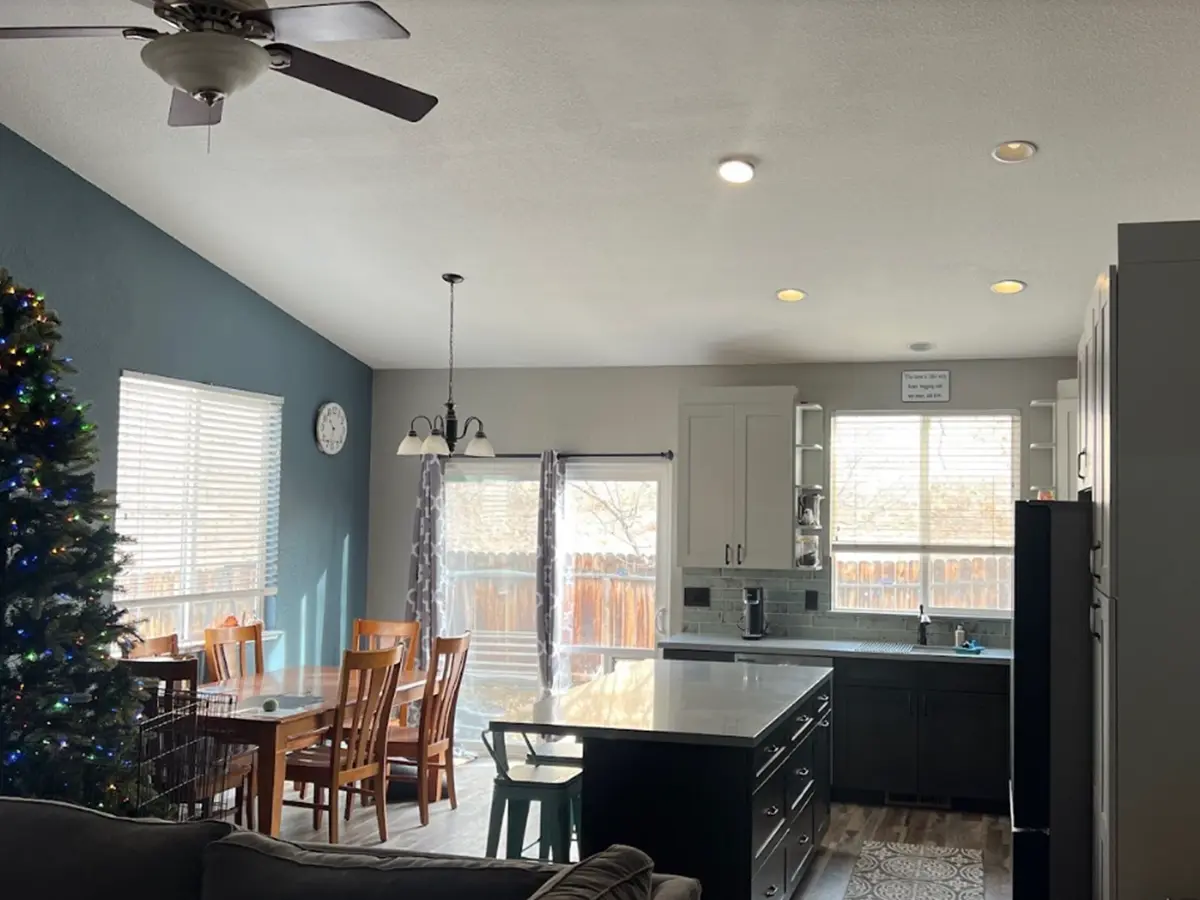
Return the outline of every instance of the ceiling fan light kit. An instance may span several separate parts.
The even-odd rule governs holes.
[[[195,98],[212,104],[250,86],[272,66],[272,56],[266,49],[248,40],[219,32],[181,32],[159,37],[144,46],[141,53],[143,63],[169,85]]]
[[[135,0],[174,30],[166,34],[143,26],[53,27],[0,28],[0,40],[116,36],[148,42],[141,52],[144,64],[178,92],[173,98],[167,124],[176,127],[217,125],[225,98],[250,86],[269,69],[407,121],[418,122],[439,102],[436,97],[290,45],[289,41],[391,40],[408,38],[410,33],[374,0],[346,0],[289,7],[268,7],[264,0]]]

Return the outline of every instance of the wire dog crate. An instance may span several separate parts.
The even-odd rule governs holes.
[[[182,690],[163,690],[155,683],[146,684],[149,695],[139,730],[137,814],[184,821],[199,818],[221,817],[231,811],[231,796],[252,777],[252,763],[244,761],[245,753],[228,741],[222,723],[234,710],[234,697]]]

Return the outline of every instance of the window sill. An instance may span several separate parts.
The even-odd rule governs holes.
[[[961,610],[945,609],[927,611],[927,615],[936,622],[954,619],[971,620],[1012,621],[1012,611],[980,610]],[[906,619],[915,619],[918,615],[918,611],[884,610],[877,610],[861,608],[832,608],[820,611],[841,615],[865,615],[891,617]]]

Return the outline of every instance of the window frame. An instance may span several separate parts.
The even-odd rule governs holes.
[[[1012,495],[1015,503],[1024,497],[1024,449],[1020,441],[1024,420],[1019,409],[964,409],[944,410],[909,409],[903,410],[835,410],[830,417],[829,464],[829,549],[831,565],[830,586],[830,611],[836,613],[879,615],[912,616],[917,611],[840,607],[836,605],[838,594],[838,553],[917,556],[921,562],[920,598],[928,614],[978,620],[982,619],[1011,620],[1013,614],[1012,605],[1006,610],[934,606],[929,603],[934,556],[990,556],[1015,559],[1015,523],[1014,521],[1014,545],[919,544],[855,543],[835,541],[837,486],[834,481],[837,418],[899,418],[920,417],[926,419],[962,417],[1005,417],[1015,423],[1014,457]],[[922,477],[922,489],[926,490],[928,478]],[[924,531],[927,526],[923,521],[921,527]]]
[[[267,480],[260,488],[267,494],[265,522],[266,528],[262,538],[264,553],[261,563],[263,587],[223,591],[191,592],[131,599],[122,589],[122,578],[136,568],[136,553],[120,574],[111,599],[115,606],[125,609],[146,611],[178,607],[178,631],[180,648],[191,649],[203,645],[203,641],[190,637],[196,605],[214,600],[251,601],[250,611],[262,621],[266,597],[276,596],[278,591],[278,560],[283,450],[283,397],[126,369],[121,371],[118,382],[116,487],[113,492],[118,506],[114,520],[121,533],[120,450],[122,422],[122,389],[127,380],[149,385],[160,384],[216,396],[228,396],[264,403],[264,419],[274,416],[274,459],[269,460]],[[179,581],[181,585],[189,582],[188,572],[181,565]],[[188,507],[181,515],[192,519],[196,517],[196,509]],[[189,447],[194,436],[190,429],[186,435]]]

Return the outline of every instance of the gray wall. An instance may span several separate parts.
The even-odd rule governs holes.
[[[951,402],[939,408],[986,410],[1015,409],[1024,412],[1022,444],[1049,437],[1049,413],[1029,409],[1030,400],[1054,397],[1057,380],[1075,376],[1075,359],[1040,359],[935,363],[922,359],[913,364],[821,364],[773,366],[508,370],[465,370],[456,373],[455,393],[460,415],[480,415],[498,452],[533,452],[548,448],[572,452],[643,452],[676,449],[678,391],[686,386],[798,385],[802,399],[822,404],[827,409],[900,409],[901,371],[914,368],[943,368],[951,370]],[[400,609],[406,592],[417,469],[415,459],[397,457],[394,453],[414,414],[436,414],[446,397],[445,371],[379,371],[375,373],[371,476],[372,486],[368,607],[372,615],[391,615]],[[699,570],[685,574],[686,583],[710,583],[714,578],[725,591],[737,590],[733,575]],[[689,612],[684,624],[721,630],[733,624],[713,620],[712,611]],[[840,617],[840,628],[872,628],[871,617]],[[1022,451],[1023,484],[1031,481],[1029,453]],[[799,633],[805,627],[824,627],[799,617],[792,623]],[[823,591],[828,606],[828,574],[811,585]],[[781,592],[801,592],[799,573],[795,573],[796,588],[776,585]],[[1044,480],[1048,473],[1035,471],[1031,477]]]
[[[269,611],[268,624],[286,631],[281,647],[273,648],[273,662],[337,661],[348,622],[365,607],[371,371],[365,366],[8,130],[0,126],[0,262],[21,283],[41,291],[63,320],[64,353],[73,357],[80,373],[72,380],[79,397],[92,400],[102,454],[97,473],[99,486],[114,487],[119,374],[127,369],[284,396],[278,599]],[[317,404],[334,399],[345,406],[351,428],[342,454],[329,459],[318,452],[312,434]]]

